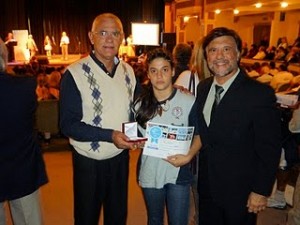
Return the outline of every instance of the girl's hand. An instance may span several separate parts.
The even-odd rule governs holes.
[[[171,164],[176,167],[180,167],[184,165],[185,165],[190,162],[191,158],[189,155],[175,154],[177,155],[168,156],[165,160]]]

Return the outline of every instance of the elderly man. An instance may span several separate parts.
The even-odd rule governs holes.
[[[73,148],[74,200],[74,211],[75,225],[98,225],[101,207],[104,206],[104,225],[126,225],[129,158],[127,149],[134,148],[134,145],[122,131],[122,123],[130,121],[130,108],[136,83],[135,76],[132,68],[126,63],[118,60],[116,56],[124,36],[122,24],[118,17],[108,12],[95,17],[89,36],[93,50],[88,56],[76,62],[68,67],[62,79],[60,94],[61,104],[60,110],[61,120],[60,124],[62,132],[68,137]]]

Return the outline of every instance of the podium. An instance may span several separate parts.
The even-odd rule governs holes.
[[[17,41],[13,40],[10,40],[10,41],[6,43],[6,44],[8,51],[8,62],[12,62],[15,61],[14,46],[17,46]]]

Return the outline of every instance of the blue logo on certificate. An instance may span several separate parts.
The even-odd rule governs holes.
[[[162,129],[160,127],[156,126],[155,126],[151,128],[150,131],[150,137],[156,139],[161,137],[162,133]]]
[[[151,126],[149,133],[151,140],[151,142],[156,142],[156,144],[158,140],[162,135],[162,129],[158,126],[153,126],[152,128]]]

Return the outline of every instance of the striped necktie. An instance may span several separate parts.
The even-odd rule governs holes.
[[[212,108],[211,112],[211,116],[210,119],[211,117],[211,121],[213,117],[216,109],[219,104],[221,100],[221,94],[224,90],[223,87],[216,85],[215,86],[215,98]]]

